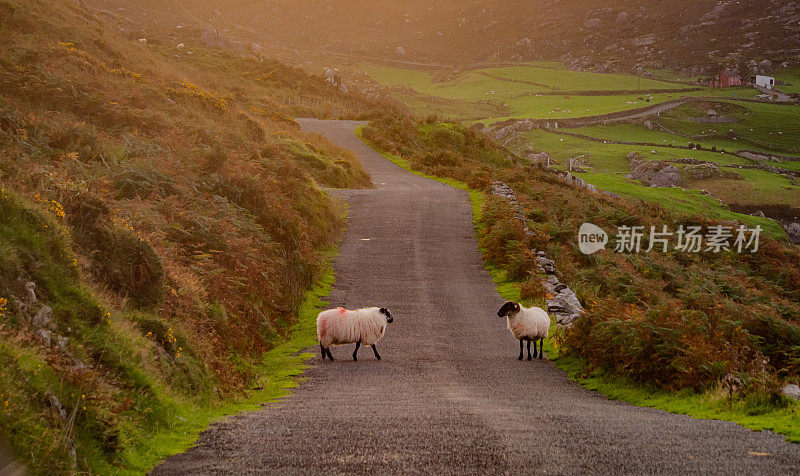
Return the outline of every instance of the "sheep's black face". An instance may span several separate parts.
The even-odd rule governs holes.
[[[498,317],[505,317],[509,315],[520,311],[520,305],[516,303],[511,301],[507,301],[500,309],[497,313]]]
[[[385,315],[387,323],[392,323],[393,321],[393,319],[388,309],[384,308],[380,308],[379,312],[384,315]]]

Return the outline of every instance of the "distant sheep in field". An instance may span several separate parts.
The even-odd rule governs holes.
[[[147,39],[145,38],[140,38],[138,41],[140,44],[145,45],[147,44]]]
[[[527,346],[528,360],[532,360],[531,351],[531,340],[534,344],[534,349],[533,354],[536,355],[536,340],[539,340],[539,349],[538,358],[542,360],[543,354],[543,339],[547,338],[551,321],[547,312],[537,307],[529,308],[524,308],[519,304],[508,300],[500,309],[497,313],[498,317],[507,317],[507,327],[520,342],[520,351],[518,360],[523,360],[523,341],[527,340]]]
[[[353,360],[357,361],[357,353],[361,344],[371,346],[377,360],[381,359],[375,345],[383,336],[385,332],[386,324],[394,321],[390,313],[386,308],[373,307],[355,310],[346,310],[340,307],[339,308],[327,310],[320,312],[317,318],[317,329],[323,361],[326,356],[333,362],[334,359],[329,349],[330,345],[357,344],[353,353]]]

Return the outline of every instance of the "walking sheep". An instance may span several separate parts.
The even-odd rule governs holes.
[[[548,335],[549,327],[551,322],[547,312],[537,307],[529,308],[524,308],[519,304],[508,300],[500,309],[497,313],[498,317],[507,317],[507,327],[511,332],[520,342],[520,351],[518,360],[523,360],[523,341],[527,340],[528,361],[532,360],[531,351],[531,340],[534,344],[534,349],[533,354],[536,355],[536,340],[539,339],[539,349],[538,358],[542,360],[543,354],[543,341]]]
[[[317,329],[323,361],[326,356],[333,362],[334,359],[329,349],[330,345],[338,345],[355,343],[356,347],[353,353],[353,360],[357,362],[357,353],[361,344],[367,345],[372,347],[376,359],[381,360],[375,345],[384,335],[386,324],[394,321],[390,313],[386,308],[373,307],[355,310],[347,310],[340,308],[327,310],[320,312],[317,318]]]

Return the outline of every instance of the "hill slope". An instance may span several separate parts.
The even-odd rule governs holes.
[[[202,416],[207,408],[242,397],[260,374],[255,366],[263,354],[287,337],[307,289],[322,275],[325,251],[342,234],[342,209],[320,187],[367,187],[370,180],[351,155],[321,137],[301,132],[293,115],[366,117],[395,107],[343,92],[316,77],[278,62],[233,54],[187,41],[182,47],[156,35],[142,43],[96,15],[82,3],[69,0],[1,0],[0,13],[0,190],[0,441],[9,439],[14,453],[34,472],[86,471],[104,473],[147,466],[136,456],[151,435],[175,428],[187,408]],[[286,97],[303,99],[287,105]]]
[[[736,64],[750,60],[795,61],[800,50],[800,12],[796,2],[743,0],[733,1],[700,0],[691,2],[661,2],[649,0],[624,0],[610,3],[591,0],[569,1],[552,0],[454,1],[417,0],[402,2],[356,0],[344,2],[330,0],[263,2],[222,1],[211,4],[197,0],[181,0],[172,4],[169,19],[157,14],[163,9],[159,1],[92,0],[96,4],[143,24],[160,18],[160,27],[174,30],[176,20],[187,24],[225,28],[276,49],[284,48],[289,55],[329,51],[410,61],[434,61],[460,65],[542,59],[557,59],[578,67],[594,67],[602,69],[630,69],[634,67],[688,67],[691,74],[703,74],[720,64]]]

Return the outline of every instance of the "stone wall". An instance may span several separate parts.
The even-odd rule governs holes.
[[[574,292],[565,284],[558,279],[555,263],[549,259],[544,251],[535,250],[536,254],[536,272],[540,277],[543,285],[548,292],[550,297],[546,301],[547,311],[550,315],[555,317],[558,324],[567,327],[571,326],[580,316],[584,309]],[[494,182],[492,191],[493,195],[506,199],[514,209],[515,218],[521,222],[527,235],[534,235],[527,225],[525,217],[513,191],[509,186],[502,182]],[[566,178],[564,182],[576,186],[580,185],[571,183]]]

